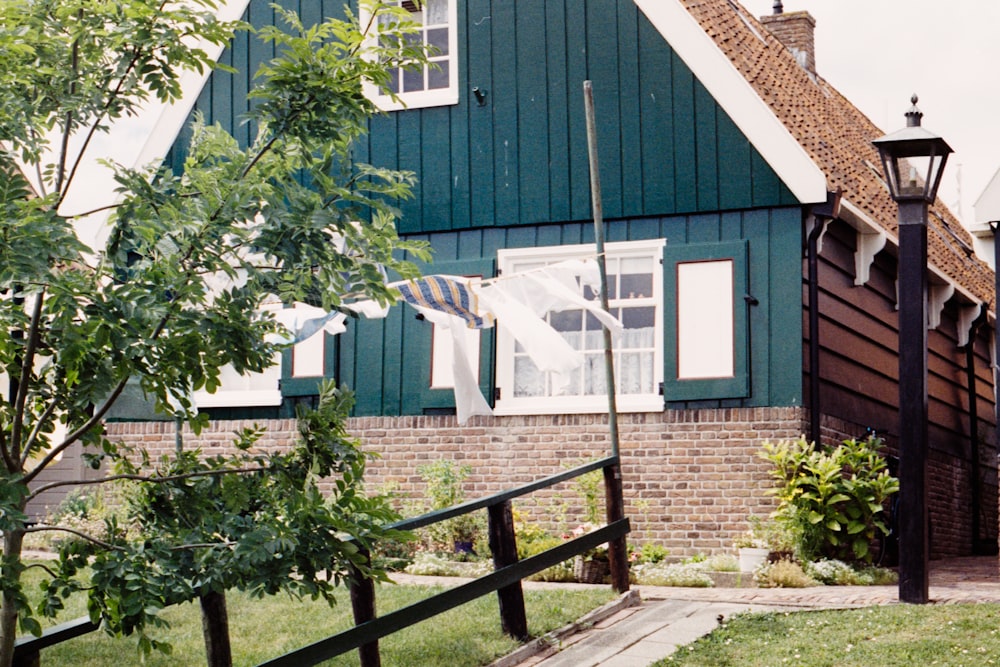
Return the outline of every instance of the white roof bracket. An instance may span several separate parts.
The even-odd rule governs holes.
[[[928,329],[935,329],[940,325],[942,312],[945,304],[955,293],[955,288],[953,284],[948,283],[940,285],[934,284],[928,286],[928,294],[927,323]]]
[[[863,232],[859,231],[856,236],[855,267],[855,286],[864,286],[870,278],[870,269],[878,253],[886,246],[888,238],[886,233],[881,231],[871,232]]]
[[[964,347],[969,343],[972,326],[981,313],[983,308],[983,304],[974,304],[966,306],[959,307],[957,325],[958,347]]]

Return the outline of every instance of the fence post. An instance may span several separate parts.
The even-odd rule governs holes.
[[[33,653],[15,657],[13,663],[13,667],[40,667],[41,661],[40,650]]]
[[[488,507],[489,525],[489,545],[492,553],[495,570],[518,562],[512,511],[512,504],[509,500]],[[505,633],[519,640],[528,638],[527,624],[523,593],[521,582],[519,581],[497,591],[500,609],[502,628]]]
[[[620,463],[603,468],[605,488],[607,523],[613,522],[625,518]],[[608,547],[612,589],[621,594],[629,590],[629,568],[626,541],[625,535],[610,542]]]
[[[371,578],[364,577],[357,569],[351,566],[350,593],[355,625],[359,625],[376,618],[374,582]],[[368,644],[363,645],[358,648],[361,667],[381,667],[381,663],[378,642],[377,640]],[[362,554],[370,565],[370,554],[369,550],[362,550]]]

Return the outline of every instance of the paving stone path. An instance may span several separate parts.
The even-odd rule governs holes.
[[[722,618],[746,611],[761,611],[854,608],[898,603],[898,588],[894,586],[849,587],[845,586],[826,586],[796,589],[718,588],[676,588],[635,586],[638,595],[625,599],[579,631],[552,642],[527,649],[494,663],[494,667],[645,667],[713,630]],[[951,559],[931,562],[929,595],[933,604],[1000,602],[1000,569],[996,556]]]

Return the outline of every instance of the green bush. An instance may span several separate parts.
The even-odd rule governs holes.
[[[711,577],[698,566],[700,564],[681,564],[649,563],[632,566],[630,573],[630,580],[634,583],[643,585],[660,586],[695,587],[713,587],[714,583]]]
[[[769,492],[778,498],[779,505],[774,515],[779,522],[784,522],[800,540],[798,555],[804,560],[816,560],[820,557],[871,562],[872,555],[870,547],[877,531],[889,532],[885,523],[884,504],[899,487],[899,480],[889,474],[885,460],[879,452],[882,440],[871,437],[865,440],[846,440],[835,448],[819,448],[801,438],[796,441],[764,444],[761,456],[773,465],[771,474],[779,486]]]
[[[818,583],[809,576],[797,562],[783,559],[770,563],[766,563],[754,573],[754,580],[760,588],[800,588],[814,586]]]
[[[568,582],[575,581],[574,569],[572,560],[567,560],[527,577],[533,581]],[[525,542],[518,542],[518,557],[522,560],[563,544],[563,540],[557,537],[547,536]]]
[[[876,585],[890,585],[896,583],[898,578],[895,572],[886,568],[868,567],[856,568],[845,562],[833,559],[823,559],[818,561],[805,564],[805,571],[809,576],[826,585],[857,585],[861,586]]]
[[[471,473],[471,467],[466,464],[458,464],[450,460],[439,460],[416,468],[426,485],[428,510],[439,510],[457,505],[465,500],[462,483]],[[428,538],[428,548],[452,551],[457,543],[476,543],[481,541],[485,533],[485,518],[482,512],[473,512],[440,522],[427,527],[424,531]]]
[[[647,542],[640,547],[637,553],[636,561],[639,563],[658,563],[663,561],[669,556],[669,550],[661,544],[651,542]]]

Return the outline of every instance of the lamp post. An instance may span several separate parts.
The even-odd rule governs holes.
[[[899,601],[920,604],[928,602],[929,545],[926,476],[927,444],[927,206],[934,201],[947,158],[952,150],[942,138],[921,127],[922,114],[916,106],[917,98],[915,94],[911,99],[912,107],[906,113],[907,127],[873,141],[879,152],[890,194],[898,204],[899,240],[898,275],[899,345],[899,465],[900,495],[898,507],[899,543]]]

